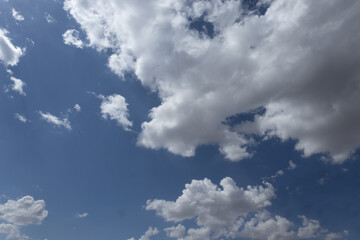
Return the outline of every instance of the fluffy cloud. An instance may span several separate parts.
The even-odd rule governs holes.
[[[39,113],[41,117],[41,119],[45,120],[45,121],[54,125],[58,127],[63,127],[69,130],[71,130],[71,126],[69,121],[67,117],[63,118],[62,119],[53,115],[49,113],[44,113],[41,111],[39,111]]]
[[[147,1],[143,0],[127,1],[123,0],[66,0],[64,6],[81,26],[87,35],[89,45],[99,50],[110,49],[114,52],[109,59],[109,67],[122,78],[126,71],[134,72],[143,85],[157,92],[162,101],[160,105],[150,111],[151,120],[143,123],[137,143],[150,148],[165,148],[174,153],[189,156],[194,155],[197,146],[205,144],[218,144],[221,152],[230,160],[235,161],[251,156],[248,146],[254,144],[251,136],[255,134],[267,138],[273,136],[283,139],[298,139],[296,148],[307,156],[317,153],[325,153],[333,163],[342,163],[360,146],[360,112],[356,104],[360,101],[360,71],[356,63],[360,62],[360,33],[357,29],[360,18],[360,1],[350,0],[345,3],[341,0],[286,0],[260,1],[257,5],[270,4],[265,14],[260,16],[256,11],[250,12],[242,8],[241,1],[231,0],[192,1],[164,0]],[[232,128],[224,123],[228,117],[243,113],[251,113],[260,106],[266,110],[264,114],[257,114],[254,120]],[[196,20],[199,27],[193,27]]]
[[[160,231],[156,228],[149,227],[147,231],[138,239],[141,240],[150,240],[150,236],[151,237],[158,234],[159,232]],[[135,238],[131,238],[128,240],[135,240]]]
[[[19,59],[23,54],[23,50],[19,47],[13,45],[9,38],[6,35],[9,33],[5,30],[0,28],[0,61],[6,66],[14,66],[18,63]]]
[[[12,88],[12,90],[17,92],[21,95],[26,96],[26,94],[23,89],[26,84],[20,79],[16,78],[12,76],[11,75],[10,79],[13,83]]]
[[[13,8],[12,9],[12,14],[13,18],[17,21],[23,21],[24,19],[24,17],[18,12]]]
[[[108,118],[112,120],[115,120],[119,126],[123,127],[124,130],[129,131],[133,124],[129,119],[128,120],[129,115],[125,98],[123,96],[116,94],[105,97],[101,95],[99,96],[102,100],[101,106],[100,107],[103,119],[107,119]]]
[[[32,224],[39,224],[48,216],[48,212],[45,208],[45,202],[42,200],[36,200],[36,202],[32,196],[26,196],[22,198],[17,200],[9,200],[4,204],[0,204],[0,218],[6,223],[0,223],[0,233],[6,234],[8,239],[14,238],[19,239],[27,239],[28,237],[20,233],[20,227]]]
[[[78,112],[82,111],[81,110],[81,108],[79,104],[75,104],[74,107],[74,109]]]
[[[273,215],[267,211],[266,207],[271,205],[271,201],[275,196],[274,188],[268,183],[264,183],[263,186],[249,186],[245,189],[237,187],[235,183],[231,178],[228,177],[223,179],[220,183],[221,188],[214,184],[209,179],[199,180],[193,180],[190,184],[186,184],[181,196],[174,201],[158,200],[148,200],[146,206],[146,210],[155,210],[158,215],[171,222],[181,222],[185,220],[194,220],[198,228],[191,228],[187,230],[182,224],[164,229],[169,237],[181,240],[192,240],[221,239],[226,238],[239,239],[280,240],[321,238],[328,239],[340,239],[346,236],[347,232],[341,233],[329,233],[329,231],[321,227],[319,221],[300,216],[303,220],[303,224],[300,227],[281,216]]]
[[[79,37],[79,31],[78,31],[74,29],[69,29],[62,35],[64,40],[64,43],[67,45],[74,46],[78,48],[83,48],[84,44],[82,40]]]

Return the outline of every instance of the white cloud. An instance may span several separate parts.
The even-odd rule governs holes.
[[[24,123],[26,123],[28,121],[26,117],[18,113],[15,113],[14,116],[15,118]]]
[[[150,240],[151,237],[158,234],[159,232],[160,231],[156,228],[149,227],[147,231],[138,239],[141,240]],[[135,238],[129,238],[131,239],[127,239],[130,240],[135,240]]]
[[[62,35],[64,40],[64,43],[67,45],[74,46],[78,48],[83,48],[84,44],[82,40],[79,37],[79,31],[78,31],[74,29],[69,29]]]
[[[9,33],[5,30],[0,28],[0,61],[6,66],[14,66],[18,63],[19,59],[23,54],[23,50],[19,47],[13,45],[9,38],[6,35]]]
[[[81,110],[81,108],[79,104],[75,104],[74,107],[74,109],[78,112],[82,111]]]
[[[48,216],[48,212],[45,208],[45,202],[42,200],[34,200],[34,198],[30,196],[26,196],[16,200],[9,200],[4,204],[0,204],[0,218],[5,222],[0,222],[0,233],[7,235],[6,239],[28,239],[29,237],[20,233],[20,227],[35,224],[40,224]]]
[[[69,130],[71,130],[71,126],[69,121],[67,117],[63,118],[62,119],[53,115],[49,113],[44,113],[41,111],[39,111],[40,116],[41,114],[41,119],[45,120],[45,121],[54,125],[58,127],[64,127]]]
[[[26,236],[21,234],[17,226],[16,226],[12,224],[4,223],[0,223],[0,233],[5,234],[7,235],[6,239],[25,239],[28,237]]]
[[[49,14],[50,13],[45,13],[45,20],[49,23],[54,23],[55,21],[54,17]]]
[[[120,0],[66,0],[64,6],[81,26],[87,35],[90,46],[99,50],[110,49],[115,52],[109,59],[109,67],[122,78],[126,71],[133,71],[143,85],[157,92],[162,101],[160,105],[152,109],[150,114],[151,120],[142,124],[142,131],[139,136],[138,143],[149,148],[165,148],[171,152],[185,156],[193,156],[198,145],[217,144],[227,159],[234,161],[251,156],[248,146],[253,144],[253,139],[247,134],[256,134],[263,137],[275,136],[284,140],[297,139],[296,149],[303,152],[305,157],[318,153],[326,153],[332,163],[340,163],[349,158],[360,142],[360,112],[358,108],[360,86],[358,82],[360,71],[356,63],[360,61],[360,32],[356,30],[360,21],[360,1],[350,0],[345,4],[342,0],[278,0],[261,2],[270,5],[265,15],[261,16],[246,12],[241,8],[241,1],[227,1],[213,0],[209,1],[145,0],[130,1]],[[266,109],[265,115],[256,115],[254,121],[232,128],[223,123],[227,117],[242,113],[248,113],[260,107]],[[213,24],[215,35],[211,38],[205,33],[189,28],[191,19],[196,19],[203,15],[206,22]]]
[[[286,169],[291,170],[297,169],[296,168],[297,166],[296,165],[291,159],[289,162],[289,167]]]
[[[23,21],[24,19],[24,17],[18,12],[13,8],[12,9],[12,14],[13,18],[17,21]]]
[[[222,239],[226,238],[239,239],[280,240],[319,238],[342,237],[347,236],[347,232],[341,233],[330,233],[328,230],[321,227],[319,221],[300,216],[303,221],[302,226],[297,226],[286,218],[272,214],[265,209],[271,205],[271,201],[275,196],[275,191],[271,184],[265,183],[261,186],[249,186],[245,189],[237,187],[235,183],[231,178],[228,177],[223,179],[220,183],[221,188],[214,184],[209,179],[199,180],[193,180],[190,184],[186,184],[181,196],[174,201],[169,201],[156,199],[147,201],[146,206],[146,210],[155,210],[157,214],[167,221],[174,222],[181,222],[187,220],[193,220],[198,228],[191,228],[186,231],[185,227],[182,224],[164,229],[167,234],[167,236],[181,240],[191,240]]]
[[[129,119],[128,120],[129,115],[125,98],[123,96],[116,94],[105,97],[101,95],[99,96],[102,100],[101,106],[100,107],[103,119],[108,119],[115,120],[119,126],[121,126],[124,130],[129,131],[133,124]]]
[[[166,233],[168,237],[175,238],[179,239],[184,237],[186,233],[186,229],[183,225],[179,224],[177,226],[173,226],[168,228],[165,228],[164,230]]]
[[[12,88],[12,90],[17,92],[21,95],[26,96],[26,94],[23,89],[26,84],[20,79],[16,78],[12,76],[11,75],[10,79],[13,83]]]
[[[88,213],[86,212],[81,214],[77,214],[75,215],[79,218],[84,218],[88,216]]]

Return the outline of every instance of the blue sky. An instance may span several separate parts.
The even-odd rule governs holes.
[[[0,227],[0,239],[68,240],[77,239],[169,239],[188,240],[203,239],[360,239],[360,222],[359,159],[360,113],[358,107],[360,84],[359,59],[360,35],[356,29],[360,14],[360,5],[358,1],[322,0],[315,3],[311,0],[229,1],[164,1],[88,0],[44,1],[0,0]]]

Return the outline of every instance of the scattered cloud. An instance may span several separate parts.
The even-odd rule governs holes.
[[[102,100],[101,106],[100,107],[103,119],[108,119],[115,120],[119,126],[121,126],[124,130],[129,131],[130,131],[133,124],[129,119],[129,115],[127,107],[126,99],[122,96],[118,94],[113,94],[115,95],[105,96],[99,95],[99,96]]]
[[[26,123],[28,121],[26,117],[18,113],[15,113],[14,116],[15,118],[24,123]]]
[[[182,224],[164,229],[167,236],[181,240],[189,240],[200,239],[204,240],[229,238],[238,239],[280,240],[322,238],[328,239],[332,237],[344,238],[348,234],[346,230],[342,233],[330,233],[328,230],[321,227],[319,221],[306,218],[305,216],[299,216],[303,221],[302,225],[298,226],[294,223],[283,217],[271,214],[266,208],[271,205],[271,200],[276,197],[274,188],[271,184],[265,182],[260,186],[249,186],[245,189],[237,187],[235,182],[231,178],[227,177],[220,181],[220,187],[212,183],[209,179],[199,180],[193,180],[190,184],[186,184],[181,196],[174,201],[169,201],[156,199],[147,201],[146,206],[146,210],[153,210],[166,221],[178,223],[187,220],[193,220],[198,228],[194,228],[186,229]]]
[[[62,35],[64,40],[64,43],[67,45],[74,46],[78,48],[83,48],[84,44],[82,40],[79,37],[79,31],[78,31],[74,29],[69,29]]]
[[[151,237],[158,234],[159,232],[160,231],[156,228],[149,227],[147,231],[138,239],[141,240],[150,240],[150,236]],[[135,240],[135,238],[129,238],[131,239],[127,239],[130,240]]]
[[[24,17],[18,12],[13,8],[12,9],[12,14],[13,18],[17,21],[23,21],[24,19]]]
[[[69,121],[67,117],[62,118],[62,119],[53,115],[49,113],[44,113],[41,111],[39,111],[40,116],[41,114],[41,119],[45,120],[45,121],[54,125],[55,126],[59,127],[63,127],[69,130],[71,130],[72,129]]]
[[[143,84],[159,94],[162,103],[150,111],[151,120],[143,123],[138,139],[139,144],[152,149],[164,148],[173,153],[185,156],[194,156],[197,145],[216,144],[227,159],[235,161],[250,157],[252,153],[248,148],[254,144],[253,134],[265,139],[277,137],[283,140],[297,139],[296,148],[306,157],[319,153],[325,154],[332,163],[343,163],[360,145],[360,112],[358,108],[360,86],[358,82],[360,71],[356,63],[360,62],[360,33],[357,29],[360,18],[360,1],[350,0],[346,4],[341,0],[332,0],[330,5],[327,0],[300,0],[290,1],[284,0],[262,1],[258,3],[269,5],[265,14],[260,17],[256,11],[249,12],[243,9],[240,1],[145,1],[94,0],[84,4],[79,0],[65,0],[64,7],[76,20],[87,35],[90,46],[100,50],[112,49],[115,53],[109,57],[108,67],[122,78],[126,71],[132,71]],[[260,107],[265,109],[264,113],[256,113],[253,121],[241,122],[234,128],[224,123],[227,118],[234,115],[251,113]],[[193,21],[200,19],[213,28],[214,35],[190,27]]]
[[[293,170],[297,168],[297,166],[291,159],[289,162],[289,168],[288,166],[287,170]]]
[[[81,108],[79,104],[75,104],[74,107],[74,109],[78,112],[82,111],[81,110]]]
[[[49,23],[54,23],[56,21],[53,16],[52,17],[49,13],[45,13],[45,20]]]
[[[26,94],[23,89],[26,84],[20,79],[16,78],[12,76],[11,75],[10,79],[13,83],[12,88],[12,90],[17,92],[21,95],[26,96]]]
[[[75,215],[79,218],[84,218],[88,216],[88,213],[86,212],[81,214],[77,214]]]
[[[23,54],[23,50],[19,47],[13,45],[11,41],[7,36],[8,35],[8,31],[0,28],[0,60],[6,67],[9,66],[14,66],[18,63],[19,59]]]
[[[6,234],[8,239],[27,239],[28,237],[20,233],[20,227],[35,224],[40,224],[48,216],[48,212],[45,208],[45,202],[42,200],[34,200],[34,198],[30,196],[26,196],[17,200],[9,200],[4,204],[0,204],[0,219],[5,222],[0,222],[0,233]]]

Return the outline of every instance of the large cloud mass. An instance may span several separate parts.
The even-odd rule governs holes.
[[[235,161],[251,156],[250,146],[253,142],[251,138],[254,134],[264,137],[275,136],[284,140],[298,139],[296,148],[308,156],[317,153],[325,153],[333,163],[344,162],[360,145],[360,111],[357,105],[360,100],[359,90],[360,34],[357,27],[360,20],[360,2],[356,0],[287,0],[259,1],[258,6],[268,1],[270,5],[265,14],[261,15],[256,11],[250,12],[242,7],[241,1],[229,0],[191,0],[135,0],[131,1],[115,0],[66,0],[64,6],[81,26],[87,35],[89,45],[99,50],[112,49],[114,53],[110,56],[108,66],[122,78],[125,72],[133,71],[142,84],[157,92],[163,102],[151,110],[149,122],[143,122],[138,144],[151,148],[165,148],[173,153],[188,156],[194,155],[197,146],[205,144],[216,144],[227,159]],[[261,107],[266,110],[264,114],[257,114],[254,121],[242,123],[230,128],[225,122],[228,116],[250,112]]]
[[[308,218],[304,216],[299,216],[303,221],[302,225],[299,226],[283,217],[271,214],[266,208],[271,205],[271,201],[275,196],[275,191],[272,185],[264,182],[263,186],[249,186],[245,189],[237,186],[233,179],[226,177],[220,183],[220,187],[212,183],[209,179],[199,180],[193,180],[190,184],[186,184],[182,193],[175,201],[157,200],[148,200],[146,206],[146,210],[155,210],[157,214],[167,221],[174,222],[182,222],[185,220],[195,220],[195,224],[197,228],[191,228],[187,229],[182,224],[164,229],[168,237],[183,240],[236,239],[286,240],[299,239],[344,239],[348,233],[345,231],[342,233],[332,233],[321,226],[319,221]]]

